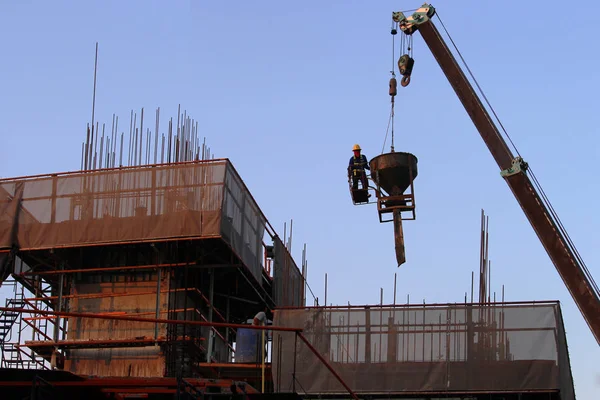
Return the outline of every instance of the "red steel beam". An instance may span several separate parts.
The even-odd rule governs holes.
[[[24,344],[17,346],[22,347],[37,348],[58,346],[61,347],[92,347],[108,345],[108,346],[112,345],[117,346],[129,344],[133,346],[140,344],[150,344],[158,342],[166,342],[167,338],[163,336],[156,339],[152,338],[136,339],[123,339],[109,340],[101,339],[93,340],[95,339],[79,340],[62,340],[55,342],[51,341],[25,341]],[[204,338],[178,337],[172,341],[180,341],[205,340]]]
[[[196,264],[191,262],[187,262],[185,263],[174,263],[162,264],[146,265],[130,266],[110,267],[88,268],[79,269],[63,270],[41,271],[37,272],[33,271],[24,272],[18,275],[20,276],[37,275],[56,275],[68,273],[103,272],[125,270],[145,269],[164,268],[168,268],[186,266],[192,266]]]
[[[170,169],[174,166],[180,166],[196,164],[221,164],[224,162],[231,162],[226,158],[218,158],[220,159],[202,160],[179,162],[175,162],[167,164],[153,164],[137,166],[127,166],[111,168],[104,168],[95,170],[79,171],[71,171],[55,173],[24,176],[9,178],[4,178],[0,179],[0,183],[11,182],[22,180],[27,180],[57,177],[73,175],[84,175],[88,176],[91,175],[104,174],[108,172],[126,171],[138,169],[143,170],[153,167],[159,167],[163,169]]]
[[[470,308],[482,308],[508,306],[515,306],[530,307],[554,305],[558,305],[560,303],[555,300],[535,300],[537,301],[526,302],[522,301],[502,302],[493,302],[483,305],[479,303],[432,303],[424,305],[423,303],[405,304],[382,304],[354,305],[318,306],[303,306],[299,307],[291,306],[283,306],[274,308],[274,310],[283,310],[324,309],[339,310],[341,311],[351,309],[369,309],[392,308],[396,308],[400,309],[405,308],[418,308],[422,309],[445,308],[463,309]]]
[[[169,238],[146,239],[130,240],[124,240],[122,241],[118,240],[98,242],[95,243],[57,244],[49,246],[36,247],[20,248],[19,251],[24,252],[45,250],[58,249],[77,249],[91,247],[122,245],[148,243],[157,243],[179,241],[198,240],[219,239],[223,238],[218,234],[203,234],[199,236],[195,235],[181,236]]]
[[[147,291],[143,292],[139,292],[117,293],[113,292],[107,293],[81,294],[82,295],[63,295],[62,298],[65,299],[92,299],[96,298],[119,297],[132,296],[151,295],[155,295],[158,293],[155,291]],[[30,297],[23,299],[26,301],[33,301],[54,300],[58,298],[58,296],[47,296],[43,297]],[[166,293],[187,291],[188,290],[193,290],[196,288],[179,288],[177,289],[168,289],[159,291],[161,294]]]
[[[75,387],[79,387],[83,386],[92,387],[105,387],[110,390],[123,390],[123,388],[138,388],[143,387],[150,392],[153,388],[173,388],[177,387],[178,383],[176,378],[120,378],[109,377],[105,378],[87,378],[77,381],[51,381],[52,386]],[[214,387],[228,387],[236,381],[229,379],[213,380],[197,378],[186,378],[186,381],[192,385],[199,388]],[[33,381],[0,381],[0,387],[32,387]],[[247,384],[245,385],[247,393],[258,393],[254,388]],[[74,375],[79,378],[83,378],[76,375]]]
[[[270,330],[274,331],[295,332],[302,332],[303,328],[298,328],[271,326],[248,325],[242,324],[221,323],[200,321],[189,321],[149,318],[130,317],[119,315],[102,315],[91,313],[60,312],[48,310],[31,310],[20,308],[0,307],[0,311],[5,311],[29,314],[34,314],[51,315],[66,318],[82,318],[99,319],[154,323],[159,323],[202,326],[241,329]]]

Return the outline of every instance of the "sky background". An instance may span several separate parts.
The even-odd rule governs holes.
[[[0,0],[0,177],[9,177],[80,169],[81,146],[91,114],[95,42],[99,42],[96,119],[110,126],[114,112],[125,130],[131,109],[144,109],[152,126],[155,107],[161,107],[161,133],[166,131],[166,116],[176,117],[178,103],[197,121],[216,157],[230,158],[272,224],[282,232],[284,222],[294,219],[293,253],[299,261],[303,242],[308,244],[309,283],[317,296],[324,296],[324,274],[328,273],[328,302],[335,304],[379,303],[380,288],[384,288],[384,302],[392,303],[394,273],[398,283],[398,300],[410,296],[411,302],[461,302],[470,290],[471,271],[478,271],[480,209],[490,216],[490,258],[492,262],[492,289],[499,295],[503,284],[508,301],[561,300],[578,400],[593,400],[600,387],[600,349],[551,262],[505,182],[491,156],[438,65],[418,35],[414,39],[415,66],[410,87],[398,89],[396,112],[396,151],[410,151],[419,158],[419,175],[415,183],[417,220],[404,223],[407,263],[396,268],[392,224],[379,224],[375,206],[353,207],[348,191],[346,168],[353,144],[359,143],[369,158],[381,153],[389,114],[388,80],[392,63],[391,12],[419,7],[420,1],[195,1],[104,1],[100,2]],[[440,15],[520,151],[531,166],[595,278],[600,280],[599,228],[597,162],[600,150],[597,92],[600,88],[595,22],[600,5],[587,3],[585,13],[575,13],[568,2],[547,1],[543,7],[525,8],[520,0],[498,2],[452,1],[435,3]]]

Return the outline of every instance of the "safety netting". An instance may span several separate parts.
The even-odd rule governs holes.
[[[301,273],[291,255],[281,240],[277,236],[273,240],[274,245],[273,300],[280,307],[298,307],[304,305],[305,284],[304,279]]]
[[[236,171],[228,160],[211,160],[177,164],[155,165],[48,175],[25,178],[0,180],[0,249],[18,248],[22,251],[63,247],[75,247],[95,244],[110,244],[183,238],[223,237],[260,283],[263,257],[261,252],[266,219]]]
[[[275,312],[274,325],[303,329],[303,335],[352,390],[359,393],[439,392],[560,390],[562,399],[574,399],[572,382],[565,335],[558,303],[540,304],[496,304],[490,305],[468,304],[437,306],[428,305],[387,307],[282,309]],[[302,393],[317,394],[340,394],[347,393],[342,385],[310,348],[292,333],[274,331],[273,346],[273,378],[277,391],[295,390]]]

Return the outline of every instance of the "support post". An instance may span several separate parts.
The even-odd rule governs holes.
[[[54,328],[53,337],[55,346],[52,352],[51,359],[51,365],[52,369],[58,369],[58,348],[57,344],[59,340],[60,326],[60,316],[56,315],[54,323]],[[64,274],[59,274],[59,283],[57,303],[57,311],[62,312],[63,295],[64,279]],[[65,268],[62,262],[59,268],[62,270]]]
[[[296,393],[296,374],[297,354],[297,342],[299,333],[297,332],[295,333],[294,346],[294,353],[293,366],[292,379],[293,377],[292,388],[293,392]]]
[[[261,347],[260,351],[261,357],[261,371],[262,369],[261,376],[261,388],[261,392],[264,393],[265,391],[265,355],[266,357],[265,348],[265,330],[262,330],[261,335]]]
[[[162,272],[161,268],[157,268],[157,282],[156,299],[156,303],[155,318],[158,319],[160,318],[160,304],[161,288],[161,284]],[[155,325],[155,335],[154,339],[157,340],[158,338],[159,325],[157,322]]]
[[[230,328],[226,328],[225,331],[225,339],[227,343],[228,347],[228,362],[231,362],[232,358],[232,350],[229,346],[230,343],[229,338]],[[230,299],[228,295],[226,298],[226,310],[225,321],[226,323],[230,322]]]
[[[59,274],[59,283],[57,305],[57,311],[60,312],[62,311],[63,294],[64,278],[64,274]],[[55,318],[54,334],[53,337],[55,344],[59,340],[60,318],[61,317],[57,315]],[[61,263],[60,267],[61,271],[63,269],[63,265]]]
[[[208,320],[211,324],[213,321],[213,312],[214,290],[214,268],[208,271],[210,275],[209,298],[209,311]],[[212,363],[212,357],[214,341],[213,327],[210,327],[209,330],[208,344],[207,353],[207,363]]]

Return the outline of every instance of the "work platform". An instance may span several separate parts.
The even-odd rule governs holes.
[[[216,381],[207,379],[163,378],[115,378],[89,377],[79,376],[63,371],[43,371],[12,369],[0,369],[0,389],[3,399],[23,399],[29,396],[33,399],[47,400],[64,399],[76,399],[97,400],[135,398],[168,399],[233,399],[262,398],[260,393],[245,382],[230,380],[224,380]]]

